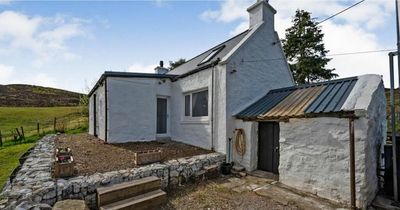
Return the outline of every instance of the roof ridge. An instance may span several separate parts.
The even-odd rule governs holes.
[[[335,83],[352,80],[356,80],[359,78],[356,76],[352,77],[350,77],[338,79],[325,81],[314,83],[305,84],[297,85],[281,88],[273,89],[268,92],[276,92],[289,91],[295,89],[307,88],[317,86],[330,84]]]

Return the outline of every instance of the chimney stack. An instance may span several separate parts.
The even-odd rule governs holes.
[[[159,66],[155,68],[155,73],[158,74],[166,74],[169,70],[168,68],[164,68],[164,63],[162,60],[159,62]]]
[[[257,25],[264,22],[265,23],[270,24],[274,29],[274,15],[276,14],[276,10],[268,3],[268,0],[256,0],[258,1],[247,9],[250,17],[249,19],[250,21],[249,25],[250,24],[249,28],[252,28]]]

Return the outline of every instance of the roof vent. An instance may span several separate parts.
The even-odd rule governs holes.
[[[166,74],[169,70],[170,69],[164,68],[164,62],[162,60],[159,62],[159,66],[155,68],[155,73],[158,74]]]

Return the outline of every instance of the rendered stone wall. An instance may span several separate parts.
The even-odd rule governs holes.
[[[130,169],[95,174],[87,176],[80,176],[67,179],[55,179],[51,177],[51,172],[54,161],[53,155],[55,147],[54,142],[55,136],[46,136],[40,141],[22,166],[14,181],[6,186],[1,194],[9,200],[4,204],[0,204],[0,209],[4,208],[12,210],[17,209],[29,209],[33,207],[37,207],[43,209],[48,209],[58,201],[68,199],[83,199],[91,209],[96,208],[96,188],[102,186],[106,186],[150,176],[156,176],[161,178],[163,188],[175,186],[192,178],[198,174],[204,172],[207,167],[212,166],[219,166],[225,159],[225,155],[218,153],[213,153],[172,160],[160,164],[158,163]]]

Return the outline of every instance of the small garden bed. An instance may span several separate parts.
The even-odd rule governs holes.
[[[76,135],[59,135],[56,141],[56,147],[69,147],[72,151],[75,163],[76,175],[90,175],[98,172],[100,173],[138,167],[134,162],[135,152],[161,149],[162,153],[161,162],[179,158],[188,157],[196,155],[211,153],[211,151],[206,150],[196,147],[173,141],[165,141],[161,142],[157,141],[147,142],[134,142],[119,144],[106,144],[101,140],[93,136],[85,134],[78,134]]]

